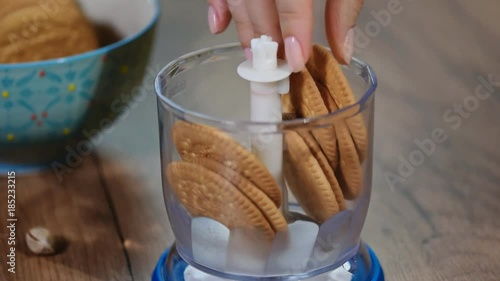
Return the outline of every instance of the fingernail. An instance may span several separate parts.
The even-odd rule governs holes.
[[[216,12],[216,10],[211,6],[209,6],[208,11],[208,23],[210,31],[213,34],[217,33],[217,26],[218,18]]]
[[[350,64],[352,58],[354,47],[354,30],[352,27],[347,33],[344,43],[344,59],[348,65],[349,64]]]
[[[293,72],[298,72],[300,71],[304,68],[305,64],[303,57],[303,55],[300,44],[296,38],[296,37],[292,36],[291,37],[287,37],[285,40],[285,52],[286,58],[290,67]]]
[[[246,48],[244,49],[245,55],[247,60],[252,60],[252,52],[250,48]]]

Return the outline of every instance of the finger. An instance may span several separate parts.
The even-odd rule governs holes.
[[[228,5],[226,0],[208,0],[208,22],[209,28],[211,33],[216,34],[222,32],[227,28],[229,24],[231,19],[231,15],[229,10]]]
[[[279,23],[279,18],[277,12],[276,4],[274,0],[246,0],[246,6],[250,20],[251,21],[254,33],[254,38],[259,37],[262,35],[266,35],[271,36],[274,42],[275,41],[281,44],[282,40],[281,33]]]
[[[354,26],[355,26],[361,10],[364,0],[328,0],[326,4],[325,16],[326,22],[326,29],[328,41],[334,55],[339,62],[343,64],[349,64],[351,60],[354,49]]]
[[[313,25],[313,0],[276,0],[282,35],[284,37],[286,57],[291,68],[295,72],[301,71],[309,57],[310,48],[312,39]]]
[[[246,51],[248,57],[249,52],[250,42],[253,37],[254,32],[252,26],[249,16],[247,12],[244,0],[227,0],[228,6],[231,13],[236,26],[239,38],[243,48],[245,48],[245,53]]]
[[[277,9],[276,5],[275,0],[246,0],[246,5],[249,16],[251,21],[254,32],[254,38],[260,37],[262,35],[267,35],[272,37],[273,41],[276,41],[279,45],[277,54],[279,58],[284,58],[284,50],[282,42],[282,37],[280,28],[279,23],[279,17],[277,13]]]

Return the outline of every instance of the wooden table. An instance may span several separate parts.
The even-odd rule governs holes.
[[[392,0],[367,1],[358,26],[366,36],[356,42],[358,56],[369,62],[376,71],[380,84],[377,96],[373,196],[362,238],[378,253],[388,280],[482,280],[500,280],[500,151],[498,147],[500,109],[499,2],[494,0],[418,0],[400,0],[400,6],[387,22],[376,23],[374,14],[380,14]],[[1,204],[0,280],[149,280],[154,266],[162,251],[174,241],[166,215],[161,190],[155,93],[150,93],[146,100],[140,103],[104,137],[99,149],[60,182],[51,170],[17,177],[17,274],[6,272],[6,239],[4,203]],[[159,28],[156,49],[151,65],[155,71],[177,56],[191,50],[235,40],[234,29],[221,36],[209,36],[206,26],[205,6],[199,1],[169,0],[163,3],[163,17]],[[69,239],[65,250],[57,256],[41,257],[30,255],[24,243],[24,233],[37,224]],[[448,137],[418,160],[418,143],[430,138],[437,128]],[[475,89],[489,79],[497,81],[480,89],[483,99],[474,104]],[[454,106],[467,102],[462,113],[454,112]],[[0,188],[0,198],[6,198],[6,188]],[[398,166],[407,161],[406,170],[398,171]],[[393,175],[392,181],[387,180],[387,175]]]

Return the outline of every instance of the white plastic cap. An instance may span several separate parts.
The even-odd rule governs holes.
[[[252,61],[245,61],[239,65],[237,71],[240,77],[252,82],[263,83],[270,83],[277,82],[278,86],[277,89],[279,93],[287,93],[289,88],[289,83],[288,78],[292,72],[291,71],[286,61],[277,58],[278,43],[272,40],[270,36],[263,35],[259,38],[255,38],[251,40],[251,47],[253,55]],[[266,87],[264,84],[262,87]]]
[[[255,70],[259,71],[268,70],[272,70],[276,69],[278,65],[277,61],[277,57],[278,43],[273,41],[272,42],[272,37],[263,35],[259,38],[255,38],[251,40],[251,46],[253,58],[253,66]]]

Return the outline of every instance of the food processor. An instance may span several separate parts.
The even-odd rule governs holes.
[[[374,72],[368,64],[354,57],[348,66],[333,65],[326,59],[328,48],[317,45],[316,65],[307,66],[311,73],[292,74],[283,60],[277,59],[277,43],[265,35],[252,41],[253,57],[247,60],[238,42],[216,46],[187,54],[169,63],[156,77],[155,85],[158,101],[162,180],[166,210],[176,241],[160,258],[152,276],[152,281],[237,280],[324,280],[384,281],[383,271],[375,254],[360,238],[370,202],[372,179],[372,159],[374,99],[377,82]],[[343,96],[328,96],[328,89],[338,89],[352,93],[352,104],[341,103]],[[321,80],[325,73],[334,77]]]

